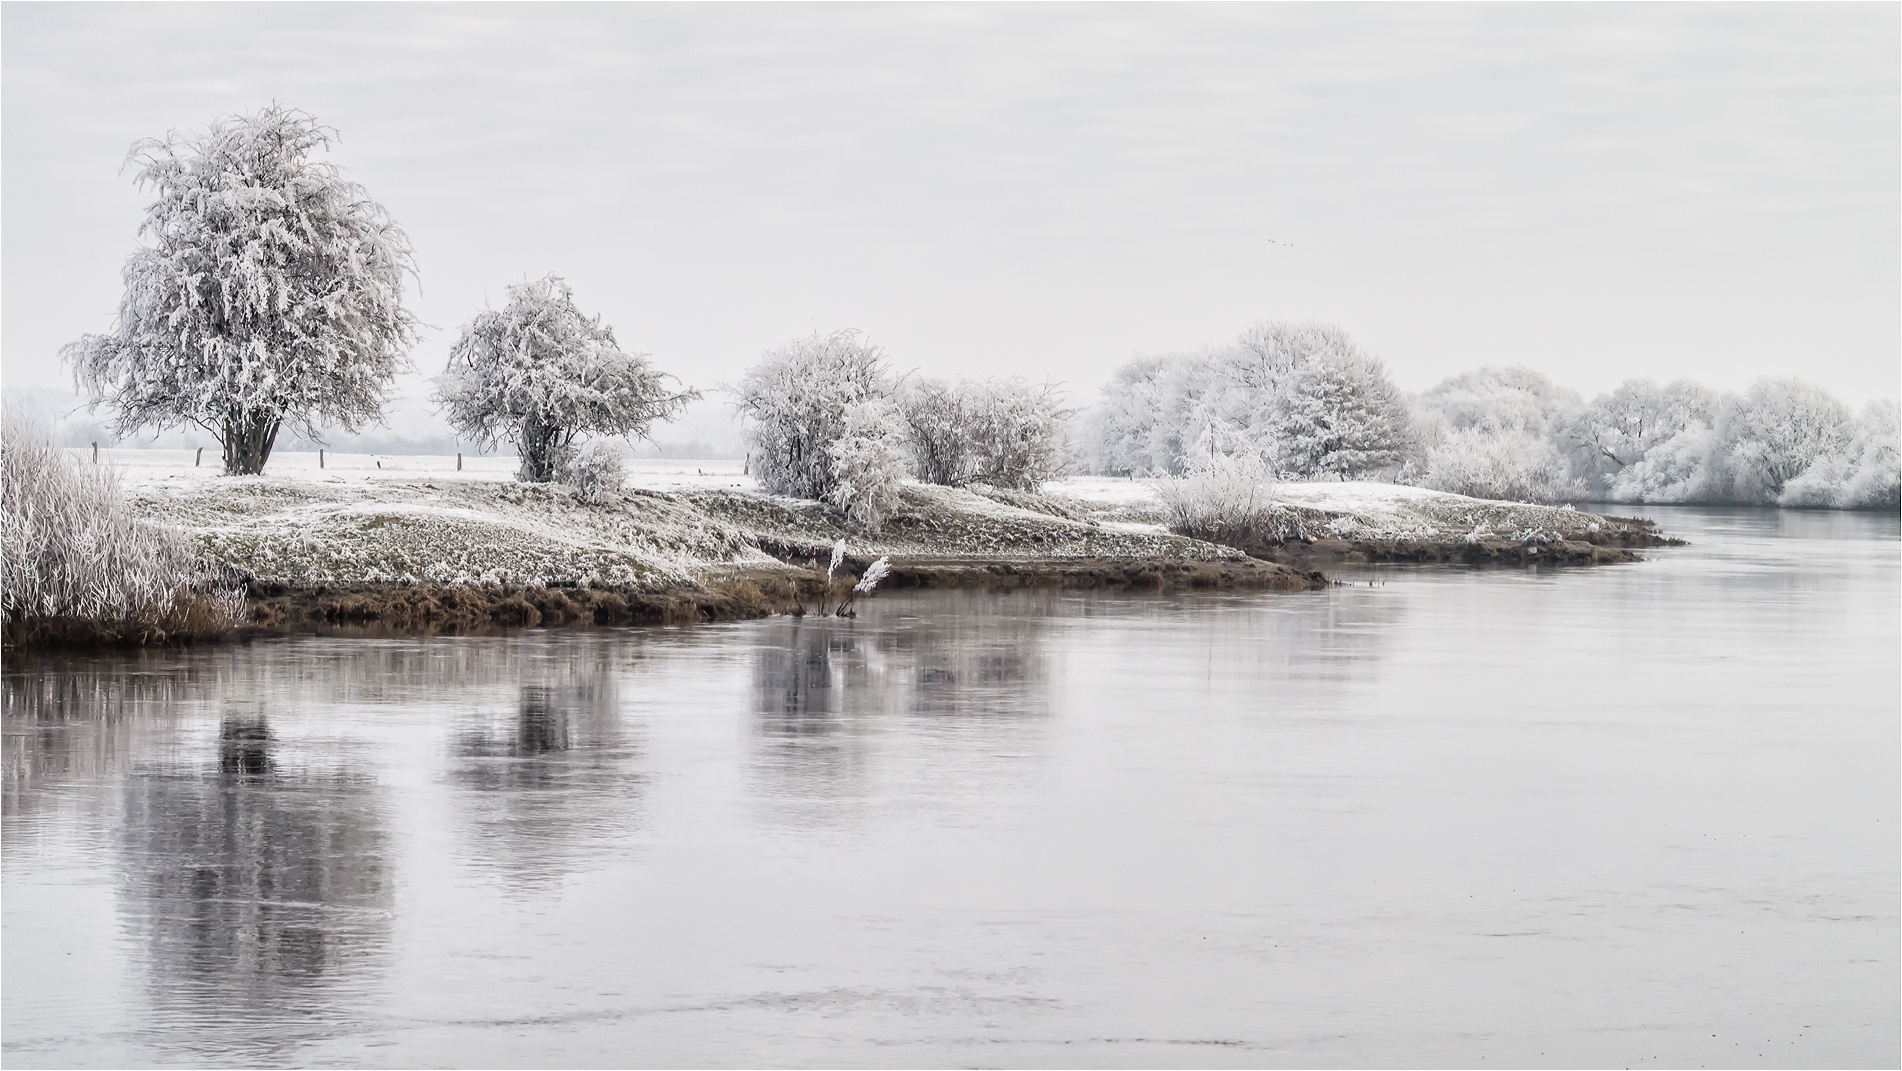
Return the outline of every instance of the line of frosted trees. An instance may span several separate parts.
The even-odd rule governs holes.
[[[1884,399],[1855,414],[1820,388],[1797,380],[1763,379],[1740,394],[1723,394],[1689,382],[1629,381],[1590,402],[1525,368],[1488,368],[1456,376],[1412,397],[1396,389],[1383,365],[1335,327],[1270,322],[1208,352],[1135,359],[1119,369],[1078,429],[1077,452],[1085,469],[1107,475],[1186,476],[1247,463],[1285,479],[1384,479],[1488,498],[1544,502],[1721,503],[1895,510],[1902,499],[1896,404]]]
[[[1481,369],[1410,397],[1396,389],[1383,365],[1335,327],[1266,323],[1209,352],[1139,359],[1121,368],[1076,432],[1075,453],[1090,472],[1173,476],[1245,460],[1253,471],[1293,478],[1387,478],[1486,497],[1546,501],[1737,502],[1894,509],[1898,500],[1896,406],[1879,402],[1857,417],[1814,386],[1768,379],[1733,397],[1684,383],[1631,382],[1589,404],[1526,369]],[[61,351],[81,384],[111,412],[116,433],[196,424],[222,443],[227,473],[258,474],[287,424],[315,441],[325,426],[354,431],[376,420],[418,334],[402,300],[405,279],[417,272],[408,237],[366,190],[314,156],[335,134],[302,111],[277,107],[215,122],[205,133],[138,142],[127,160],[154,197],[124,270],[125,292],[112,330],[84,336]],[[827,500],[861,526],[876,529],[894,508],[901,479],[1033,489],[1065,468],[1068,413],[1054,388],[1018,380],[952,383],[894,376],[882,353],[847,331],[797,340],[767,354],[735,388],[756,474],[767,491]],[[623,351],[610,327],[579,309],[567,283],[555,276],[510,286],[503,309],[482,311],[464,326],[435,394],[458,433],[486,446],[514,445],[525,481],[567,480],[590,500],[619,485],[619,456],[588,441],[644,434],[700,395],[671,387],[647,355]]]

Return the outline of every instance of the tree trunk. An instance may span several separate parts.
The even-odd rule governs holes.
[[[524,428],[520,446],[521,464],[517,477],[522,482],[555,482],[560,478],[564,460],[561,438],[558,429]]]
[[[260,475],[270,454],[281,423],[280,419],[272,415],[232,412],[225,421],[224,458],[226,475]]]

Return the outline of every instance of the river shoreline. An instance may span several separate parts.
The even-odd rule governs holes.
[[[1375,484],[1281,485],[1267,538],[1237,547],[1177,535],[1165,529],[1159,504],[1145,485],[1113,480],[1069,480],[1040,493],[908,484],[895,513],[878,534],[854,531],[823,504],[765,495],[736,473],[694,471],[672,481],[638,474],[623,492],[591,505],[566,488],[452,473],[303,471],[263,477],[211,477],[191,470],[135,472],[126,489],[142,516],[183,529],[248,599],[246,635],[340,628],[416,633],[569,626],[675,625],[817,612],[834,606],[874,559],[889,559],[885,589],[1051,589],[1162,593],[1191,590],[1312,591],[1331,586],[1320,566],[1372,562],[1521,566],[1614,564],[1639,560],[1638,549],[1677,543],[1648,521]],[[76,622],[9,622],[6,647],[169,643],[185,637],[107,636]],[[842,540],[845,554],[828,588],[827,567]]]

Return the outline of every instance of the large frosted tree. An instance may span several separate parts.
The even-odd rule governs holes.
[[[227,474],[260,473],[286,424],[315,439],[327,425],[354,431],[378,419],[385,395],[415,339],[415,321],[402,304],[404,277],[416,271],[408,238],[383,207],[332,164],[314,158],[336,135],[302,110],[272,106],[254,115],[225,117],[201,134],[172,134],[135,143],[127,159],[141,185],[157,193],[138,232],[142,242],[122,271],[125,290],[112,330],[79,338],[61,351],[80,384],[109,409],[115,433],[195,424],[222,443]]]
[[[576,440],[589,435],[646,436],[654,423],[675,415],[698,392],[671,390],[646,355],[621,351],[611,327],[577,309],[570,286],[553,274],[542,279],[509,286],[504,308],[480,313],[463,328],[438,387],[437,400],[445,405],[450,423],[464,436],[490,446],[504,440],[517,446],[521,461],[518,480],[549,483],[566,476]]]

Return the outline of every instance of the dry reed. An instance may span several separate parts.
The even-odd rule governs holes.
[[[246,602],[242,588],[222,568],[198,556],[184,533],[139,519],[120,492],[117,472],[109,467],[85,465],[51,443],[41,429],[9,409],[0,446],[0,632],[7,647],[62,643],[152,643],[216,637],[243,622]]]

